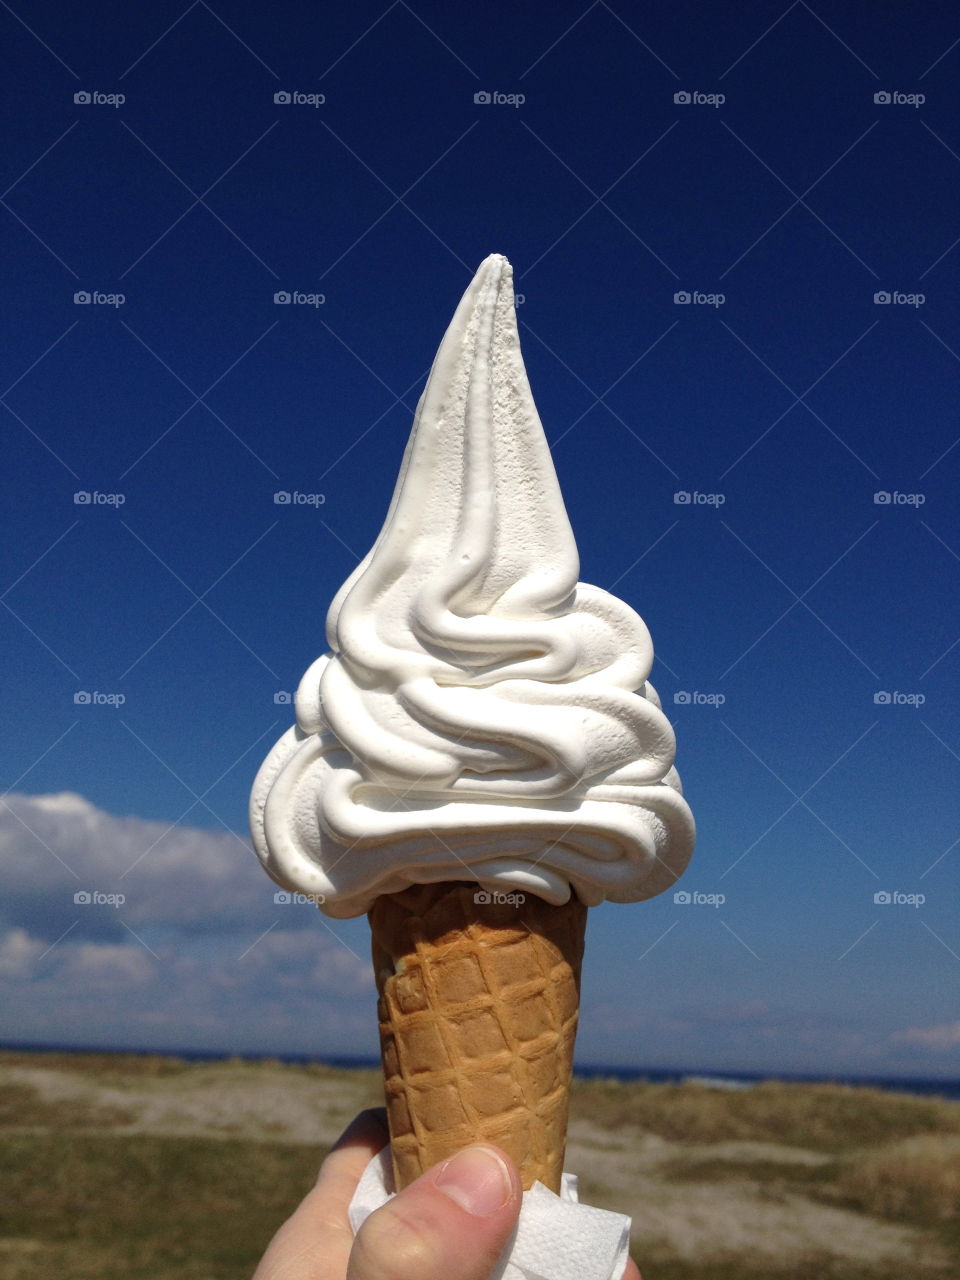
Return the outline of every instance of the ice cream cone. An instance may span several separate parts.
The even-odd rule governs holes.
[[[265,759],[251,793],[250,820],[256,852],[277,885],[311,895],[330,918],[371,917],[386,1098],[398,1189],[439,1161],[478,1139],[500,1145],[517,1161],[525,1189],[537,1181],[560,1191],[587,905],[639,902],[672,887],[691,855],[695,827],[674,767],[674,734],[649,681],[654,651],[647,627],[627,602],[580,580],[576,544],[521,355],[510,264],[498,254],[482,262],[443,338],[420,401],[390,508],[375,544],[339,590],[327,614],[328,651],[307,670],[296,695],[297,720]],[[312,610],[314,574],[308,557],[302,573],[304,606]]]
[[[398,1191],[436,1163],[472,1142],[493,1142],[517,1162],[525,1189],[538,1180],[558,1193],[564,1158],[573,1052],[578,1019],[580,974],[587,909],[573,894],[567,904],[555,906],[532,894],[488,892],[473,881],[416,886],[377,898],[370,911],[383,1070],[395,1177]]]

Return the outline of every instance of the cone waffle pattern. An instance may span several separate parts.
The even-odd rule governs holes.
[[[580,970],[587,909],[576,898],[556,907],[529,893],[522,905],[478,901],[477,883],[448,882],[381,896],[370,910],[385,1091],[397,1188],[401,1189],[437,1162],[472,1142],[493,1142],[510,1154],[519,1166],[524,1189],[537,1180],[559,1192],[564,1155],[573,1051],[578,1018]]]

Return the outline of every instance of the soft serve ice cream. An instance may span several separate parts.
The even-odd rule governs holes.
[[[575,892],[586,905],[644,900],[672,886],[690,858],[695,828],[674,767],[674,735],[648,679],[654,655],[647,627],[630,606],[598,588],[580,583],[577,550],[520,353],[510,264],[498,254],[484,260],[447,329],[422,396],[386,522],[372,550],[337,593],[327,616],[328,652],[308,669],[296,694],[296,724],[277,743],[260,769],[250,801],[255,849],[273,879],[288,889],[316,896],[328,916],[349,917],[365,912],[376,897],[416,884],[468,879],[494,890],[520,889],[559,905]]]

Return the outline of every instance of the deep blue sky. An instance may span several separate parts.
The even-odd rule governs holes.
[[[955,107],[960,25],[952,6],[929,4],[524,5],[175,3],[70,5],[38,0],[2,7],[2,96],[11,127],[2,188],[4,521],[2,638],[7,673],[2,772],[5,788],[29,795],[74,791],[107,814],[246,837],[246,798],[258,761],[293,716],[276,702],[321,650],[328,601],[380,529],[424,375],[463,288],[486,253],[504,252],[515,264],[524,355],[582,554],[582,578],[622,594],[647,620],[659,655],[653,676],[678,734],[680,770],[702,834],[684,889],[727,897],[720,908],[659,901],[592,912],[580,1060],[695,1067],[959,1075],[957,866],[960,811],[958,438],[960,121]],[[85,862],[68,821],[46,836],[22,808],[3,845],[15,885],[4,920],[15,988],[5,1038],[350,1052],[374,1047],[373,1004],[353,1023],[303,983],[303,1017],[264,967],[251,977],[234,960],[263,933],[339,946],[302,912],[293,929],[238,838],[218,897],[197,908],[188,859],[164,871],[192,912],[155,905],[144,861]],[[70,889],[116,890],[123,876],[127,932],[94,907],[74,913]],[[191,1005],[205,963],[231,983],[231,1016]],[[368,944],[363,920],[330,927],[361,958]],[[275,506],[275,490],[324,494],[323,506]],[[279,290],[324,294],[323,306],[274,305]],[[922,907],[873,903],[878,890],[926,895]],[[123,707],[73,704],[77,691],[124,695]],[[123,306],[74,304],[76,291],[125,295]],[[75,491],[124,495],[123,506],[73,503]],[[326,95],[322,106],[274,103],[277,91]],[[674,303],[678,291],[724,295],[723,305]],[[180,1016],[155,1017],[159,991],[178,996]],[[526,97],[521,105],[474,103],[478,91]],[[126,95],[122,105],[73,102],[81,92]],[[674,102],[679,93],[726,96],[721,105]],[[876,93],[926,96],[921,104],[873,101]],[[675,503],[676,492],[722,496],[724,502]],[[199,979],[170,967],[191,954]],[[925,300],[875,304],[881,291]],[[923,498],[877,504],[876,491]]]

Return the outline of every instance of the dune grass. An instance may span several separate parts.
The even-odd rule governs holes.
[[[575,1083],[572,1106],[598,1126],[612,1130],[631,1124],[671,1141],[698,1143],[744,1140],[774,1142],[831,1153],[857,1146],[878,1144],[925,1133],[960,1133],[960,1109],[938,1098],[922,1098],[870,1088],[828,1084],[797,1084],[769,1081],[745,1090],[725,1090],[692,1083],[674,1084],[624,1083],[604,1080]]]
[[[114,1106],[104,1106],[82,1099],[67,1099],[54,1104],[44,1098],[36,1087],[30,1084],[6,1083],[0,1089],[0,1130],[9,1128],[22,1129],[36,1126],[60,1129],[112,1128],[131,1122],[134,1117],[134,1111]]]
[[[840,1193],[869,1213],[929,1224],[956,1223],[960,1218],[960,1136],[921,1134],[857,1156],[843,1166],[838,1181]]]
[[[158,1054],[111,1053],[77,1053],[54,1051],[9,1050],[0,1050],[0,1068],[45,1068],[90,1076],[100,1081],[115,1079],[122,1082],[141,1077],[154,1078],[180,1075],[206,1063],[195,1063],[183,1058]]]
[[[232,1280],[249,1275],[274,1230],[314,1180],[320,1153],[307,1147],[220,1140],[62,1133],[42,1135],[8,1135],[0,1145],[0,1181],[5,1189],[0,1204],[0,1239],[42,1242],[40,1248],[0,1251],[0,1273],[8,1280],[45,1275],[67,1278],[95,1276],[100,1280]]]
[[[327,1067],[248,1062],[197,1063],[157,1056],[0,1053],[0,1280],[30,1280],[49,1275],[64,1280],[241,1280],[252,1272],[269,1238],[311,1184],[327,1145],[279,1123],[276,1134],[262,1130],[252,1139],[248,1122],[266,1096],[307,1097],[332,1122],[376,1097],[378,1074]],[[639,1181],[605,1188],[584,1178],[584,1191],[615,1208],[653,1197],[664,1220],[677,1211],[724,1215],[727,1202],[752,1230],[748,1205],[779,1206],[788,1221],[792,1205],[803,1204],[806,1213],[851,1213],[868,1233],[902,1227],[907,1234],[900,1255],[857,1261],[814,1243],[808,1251],[759,1260],[746,1245],[738,1257],[683,1254],[684,1250],[637,1240],[645,1280],[893,1280],[907,1275],[949,1280],[960,1274],[960,1107],[943,1101],[830,1085],[765,1084],[735,1093],[703,1086],[579,1081],[572,1097],[572,1124],[585,1123],[591,1137],[578,1158],[586,1161],[589,1144],[633,1160],[645,1142],[652,1145],[651,1164],[634,1166]],[[131,1123],[156,1098],[195,1096],[234,1089],[248,1104],[233,1130],[166,1133],[155,1119],[131,1132]],[[912,1242],[931,1245],[924,1259],[910,1266]]]

